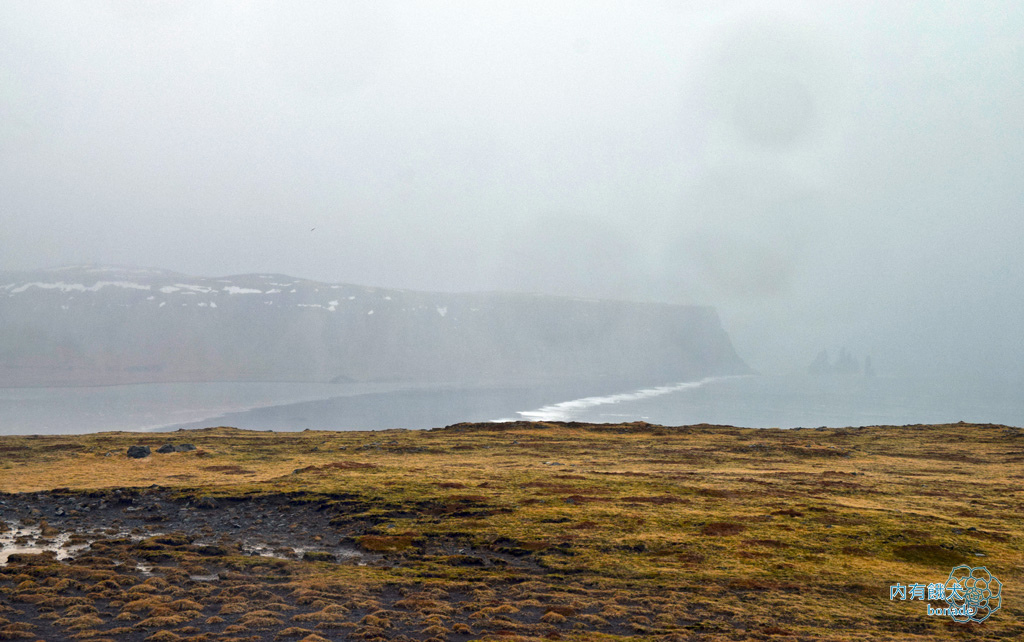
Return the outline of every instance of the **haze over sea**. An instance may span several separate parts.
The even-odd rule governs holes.
[[[114,386],[0,389],[0,434],[164,429],[180,426],[230,425],[258,429],[427,427],[516,418],[790,427],[970,421],[1023,425],[1024,215],[1023,2],[838,2],[438,3],[260,0],[244,2],[0,2],[0,386]],[[872,365],[877,376],[804,376],[816,353],[841,347]],[[349,382],[336,384],[254,383],[147,383],[197,380]],[[508,382],[569,381],[533,390]],[[764,376],[706,380],[701,377],[748,372]]]
[[[667,382],[664,386],[632,387],[622,383],[589,383],[531,388],[413,386],[406,384],[186,383],[67,388],[0,388],[0,434],[70,434],[113,430],[154,431],[225,425],[254,430],[342,430],[399,428],[424,429],[465,421],[525,420],[608,422],[644,421],[666,425],[708,423],[755,427],[831,427],[928,423],[982,422],[1024,426],[1024,401],[996,382],[847,376],[749,376],[710,378],[695,382]]]

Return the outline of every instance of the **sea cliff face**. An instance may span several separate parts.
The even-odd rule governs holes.
[[[654,383],[747,372],[712,308],[649,303],[635,303],[509,293],[433,293],[324,283],[280,275],[243,275],[218,278],[190,276],[159,270],[79,266],[27,273],[0,273],[0,386],[91,385],[179,381],[386,381],[499,383],[556,381],[609,378]]]

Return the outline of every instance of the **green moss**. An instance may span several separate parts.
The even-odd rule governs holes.
[[[899,559],[911,563],[932,567],[947,567],[951,568],[969,561],[967,556],[951,547],[929,544],[911,544],[896,547],[892,553]]]

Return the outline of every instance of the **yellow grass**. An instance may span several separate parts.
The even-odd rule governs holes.
[[[80,436],[0,438],[0,490],[11,493],[61,488],[82,489],[161,485],[193,498],[296,493],[329,503],[343,497],[367,527],[353,536],[368,551],[385,555],[387,565],[358,567],[322,562],[292,563],[287,570],[292,586],[337,599],[340,584],[360,599],[375,600],[390,585],[413,595],[434,589],[440,593],[399,602],[416,614],[419,630],[442,631],[440,639],[500,639],[497,631],[531,640],[554,634],[568,640],[769,639],[890,640],[1024,637],[1024,518],[1024,431],[1016,428],[968,424],[847,429],[760,430],[705,426],[669,428],[640,424],[612,425],[525,423],[462,425],[430,431],[270,433],[221,428],[156,435],[113,433]],[[921,601],[889,601],[890,584],[944,582],[953,564],[984,565],[1003,582],[1003,607],[984,624],[952,625],[948,618],[928,617]],[[318,622],[333,622],[344,631],[390,631],[402,621],[392,610],[357,618],[320,608],[293,616],[260,611],[255,603],[230,631],[264,632],[279,626],[295,635]],[[431,548],[440,541],[525,562],[517,566],[474,566],[454,552]],[[200,450],[129,460],[123,450],[138,442],[155,448],[164,443],[194,443]],[[444,608],[449,590],[470,595],[458,609]],[[65,621],[103,628],[83,615]],[[262,562],[235,559],[238,569]]]

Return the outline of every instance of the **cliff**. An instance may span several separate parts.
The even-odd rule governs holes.
[[[0,273],[0,386],[91,385],[178,381],[286,381],[535,382],[611,378],[653,383],[746,372],[712,308],[662,304],[588,300],[538,295],[499,293],[432,293],[323,283],[280,275],[243,275],[220,278],[194,277],[166,271],[79,266],[27,273]]]

